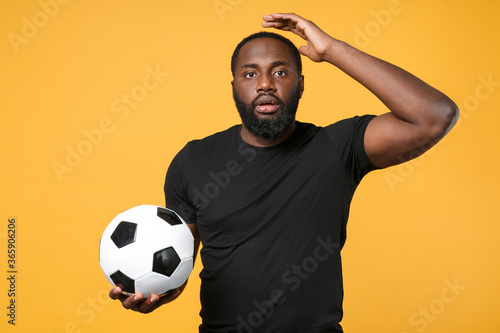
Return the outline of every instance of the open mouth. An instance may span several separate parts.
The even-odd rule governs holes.
[[[267,114],[276,112],[278,108],[278,104],[276,100],[277,99],[272,96],[265,95],[256,99],[255,104],[255,109],[258,113],[262,113]]]

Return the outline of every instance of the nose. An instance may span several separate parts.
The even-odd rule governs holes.
[[[267,92],[272,92],[276,91],[276,89],[272,75],[262,74],[264,75],[260,75],[257,85],[256,89],[258,93]]]

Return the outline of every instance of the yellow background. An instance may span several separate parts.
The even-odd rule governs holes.
[[[499,158],[500,52],[500,3],[492,0],[462,1],[443,0],[281,1],[219,0],[185,1],[3,0],[0,6],[1,111],[0,132],[1,151],[0,250],[0,329],[9,332],[195,332],[199,322],[199,260],[184,293],[178,300],[149,315],[135,314],[106,299],[109,286],[98,265],[98,246],[101,233],[112,218],[121,211],[143,203],[163,205],[163,180],[170,161],[189,139],[200,138],[240,122],[231,97],[229,61],[233,49],[243,37],[260,30],[261,16],[273,12],[295,12],[310,19],[330,34],[376,56],[403,67],[449,95],[462,109],[460,121],[446,139],[427,154],[409,163],[370,174],[362,182],[352,204],[347,243],[343,251],[345,294],[343,326],[346,332],[412,333],[417,332],[499,332],[500,274]],[[332,66],[303,59],[306,88],[298,113],[299,120],[324,125],[358,114],[386,112],[383,105],[360,85]],[[17,237],[16,326],[7,324],[7,224],[10,217],[16,217]],[[122,99],[134,94],[136,101],[128,108]],[[69,158],[69,151],[78,150],[83,154]],[[155,82],[148,72],[160,71]],[[297,44],[302,43],[295,36],[287,35]]]

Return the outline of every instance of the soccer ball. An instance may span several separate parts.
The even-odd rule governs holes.
[[[103,233],[100,243],[99,259],[101,267],[107,279],[113,286],[120,285],[127,296],[138,292],[142,293],[145,298],[155,293],[161,296],[183,285],[193,269],[194,239],[190,230],[186,223],[173,211],[162,207],[150,205],[141,205],[129,209],[119,214],[112,220]]]

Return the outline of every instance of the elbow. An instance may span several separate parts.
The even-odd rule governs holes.
[[[431,129],[431,136],[433,140],[438,141],[444,137],[454,126],[458,122],[459,116],[459,108],[452,100],[446,97],[438,103],[436,105],[434,114],[437,116],[432,123]]]
[[[443,112],[445,116],[444,117],[445,121],[445,125],[447,129],[446,133],[454,127],[454,126],[458,121],[460,112],[458,106],[450,99],[448,99],[448,104],[444,111]]]

